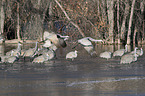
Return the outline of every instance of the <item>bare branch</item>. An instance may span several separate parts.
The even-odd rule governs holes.
[[[69,22],[70,20],[70,23],[76,27],[76,29],[77,27],[79,31],[82,36],[85,37],[85,34],[84,34],[79,26],[73,22],[67,14],[63,7],[62,8],[61,4],[56,0],[55,1],[61,9],[67,18]]]

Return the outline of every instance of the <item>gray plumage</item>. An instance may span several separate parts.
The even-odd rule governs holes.
[[[0,44],[2,44],[5,40],[2,34],[0,34]]]
[[[7,58],[6,62],[9,63],[13,63],[19,59],[18,56],[11,56]]]
[[[66,47],[67,45],[65,41],[66,40],[68,40],[66,38],[70,37],[68,36],[63,36],[59,34],[55,34],[54,32],[46,32],[44,33],[48,35],[43,38],[50,40],[55,46],[59,48],[60,47]]]
[[[57,47],[53,44],[48,48],[54,51],[58,50],[57,49]]]
[[[79,43],[83,46],[85,47],[92,46],[94,45],[92,44],[91,41],[96,42],[102,42],[102,40],[97,40],[90,37],[84,37],[86,38],[79,39],[78,42]]]
[[[78,43],[82,45],[87,52],[92,56],[96,56],[96,51],[94,49],[94,45],[93,47],[92,41],[95,42],[102,42],[102,40],[97,40],[90,37],[86,37],[81,39],[80,40],[79,38]]]
[[[113,57],[116,56],[121,56],[128,51],[127,47],[127,43],[125,46],[125,49],[120,49],[116,51],[113,53]]]
[[[4,63],[13,63],[19,59],[19,55],[20,55],[18,52],[16,56],[1,56],[1,62]],[[12,49],[12,55],[14,51]]]
[[[44,45],[43,43],[42,47],[52,49],[54,51],[55,51],[57,50],[57,46],[50,41],[51,40],[46,39]]]
[[[1,60],[1,63],[6,63],[7,62],[7,58],[11,57],[7,55],[3,56],[0,56]]]
[[[52,44],[53,43],[49,40],[45,40],[45,42],[42,46],[46,48],[51,46]]]
[[[12,56],[16,56],[17,54],[21,55],[21,43],[19,41],[18,44],[17,49],[13,49],[7,52],[6,55]],[[13,52],[12,53],[12,51],[13,51]]]
[[[143,54],[143,49],[141,48],[140,50],[136,50],[136,53],[137,57],[144,55]],[[133,55],[135,53],[135,50],[131,52],[128,54]]]
[[[46,56],[47,55],[41,55],[35,58],[34,59],[32,62],[33,63],[43,63],[48,60]]]
[[[50,50],[49,49],[44,47],[45,48],[38,48],[38,51],[37,49],[36,53],[38,56],[44,54],[42,53],[46,53]]]
[[[56,55],[54,50],[45,48],[44,47],[42,51],[42,49],[38,51],[38,53],[43,55],[46,56],[47,56],[48,60],[49,60],[53,59]]]
[[[77,51],[75,51],[77,50],[70,52],[66,54],[66,59],[71,59],[73,62],[74,58],[78,57],[77,56]]]
[[[83,48],[92,56],[97,53],[95,52],[97,51],[95,51],[93,46],[88,46]]]
[[[106,51],[102,53],[100,53],[100,57],[105,58],[108,60],[110,57],[111,59],[111,54],[113,53]]]
[[[129,54],[131,53],[123,55],[121,58],[120,64],[124,64],[129,63],[129,64],[134,61],[137,61],[137,57],[136,52],[137,48],[136,46],[134,54]]]
[[[47,54],[45,55],[48,57],[48,61],[49,60],[53,59],[56,55],[54,50],[49,49],[49,51],[43,54]]]
[[[21,55],[19,56],[23,56],[26,50],[27,49],[22,49],[21,51]]]
[[[137,54],[140,56],[144,55],[143,54],[143,48],[139,49],[141,50],[137,50]]]
[[[45,51],[44,51],[41,53],[42,55],[38,56],[38,57],[34,58],[34,60],[32,61],[32,63],[44,63],[44,62],[53,59],[55,57],[55,52],[51,50],[48,50],[48,51],[45,50]],[[45,51],[46,51],[46,52]]]
[[[38,42],[36,40],[36,43],[35,48],[31,48],[25,51],[23,57],[33,57],[37,54],[35,54],[37,50],[38,46]]]

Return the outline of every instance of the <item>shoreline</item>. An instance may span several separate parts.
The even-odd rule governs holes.
[[[0,42],[0,44],[17,44],[18,42],[25,43],[35,43],[36,41],[41,42],[40,40],[21,40],[17,39],[14,39],[10,40],[5,40],[4,42]],[[114,44],[110,43],[103,43],[105,44],[102,43],[104,45],[121,45],[123,44],[113,43]],[[140,40],[138,43],[138,44],[143,45],[145,44],[145,40],[141,42]],[[100,44],[101,43],[96,43],[96,44]],[[70,43],[70,42],[69,41],[69,43]],[[72,41],[72,43],[73,43],[73,42]]]
[[[17,44],[18,42],[25,43],[34,43],[38,40],[23,40],[14,39],[10,40],[5,40],[3,43],[8,44]],[[1,43],[1,44],[2,44],[2,43]]]

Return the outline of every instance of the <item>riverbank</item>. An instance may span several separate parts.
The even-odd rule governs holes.
[[[17,44],[18,42],[25,43],[33,43],[37,41],[35,40],[21,40],[17,39],[13,39],[11,40],[5,40],[5,42],[3,43],[8,44]]]
[[[36,41],[41,42],[37,40],[21,40],[17,39],[14,39],[10,40],[4,40],[6,41],[2,43],[9,44],[17,44],[18,42],[25,43],[35,43]],[[140,40],[138,43],[139,44],[143,44],[141,45],[145,44],[145,40],[141,42]],[[110,43],[104,43],[104,45],[108,44],[106,45],[113,45]],[[114,43],[112,44],[118,44],[117,41]],[[2,44],[1,42],[0,44]],[[120,45],[121,45],[121,44],[120,43]]]

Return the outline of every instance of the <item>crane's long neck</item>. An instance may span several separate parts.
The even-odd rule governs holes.
[[[21,51],[21,45],[22,44],[18,43],[17,51],[19,51],[17,52]]]
[[[135,48],[134,57],[136,62],[137,58],[137,53],[136,55],[137,51],[137,48]]]
[[[127,52],[128,51],[127,44],[125,46],[125,52]]]
[[[141,47],[140,54],[141,55],[143,55],[143,49]]]
[[[13,56],[14,50],[11,51],[11,56]]]
[[[75,49],[75,56],[77,56],[77,51]]]
[[[36,51],[38,47],[38,42],[36,42],[35,49]]]

